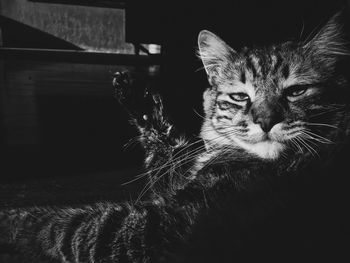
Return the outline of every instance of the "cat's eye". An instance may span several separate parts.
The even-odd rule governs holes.
[[[309,87],[305,85],[296,85],[294,86],[288,87],[286,91],[285,92],[286,97],[290,99],[288,100],[294,100],[298,97],[302,95],[307,91]]]
[[[250,99],[248,95],[244,93],[240,93],[242,92],[238,93],[233,93],[229,95],[232,100],[239,102],[244,102],[249,100]]]

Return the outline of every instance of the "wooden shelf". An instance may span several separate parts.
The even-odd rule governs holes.
[[[78,0],[71,1],[73,0],[28,0],[31,2],[51,3],[56,4],[79,5],[86,6],[104,7],[111,8],[117,8],[124,9],[126,5],[126,0]]]
[[[148,56],[142,55],[117,54],[113,53],[91,52],[75,50],[65,50],[43,49],[35,49],[13,48],[0,48],[0,59],[6,58],[7,59],[21,59],[40,60],[56,62],[72,62],[77,63],[100,64],[126,65],[135,66],[160,65],[162,60],[161,57],[162,56],[157,54]]]

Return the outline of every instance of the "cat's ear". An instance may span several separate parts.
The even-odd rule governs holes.
[[[330,18],[326,24],[315,34],[313,38],[304,45],[304,48],[308,54],[311,54],[320,59],[324,59],[328,62],[332,62],[334,60],[339,56],[348,55],[350,54],[348,48],[347,42],[345,39],[344,25],[343,21],[344,17],[344,11],[340,11]]]
[[[214,78],[218,76],[220,68],[221,68],[229,62],[232,61],[233,57],[236,52],[222,40],[217,36],[209,31],[204,30],[199,33],[198,40],[198,56],[202,61],[205,69],[207,73],[210,84],[212,84]]]

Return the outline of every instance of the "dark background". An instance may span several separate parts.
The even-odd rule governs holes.
[[[31,182],[38,189],[50,183],[37,184],[43,180],[49,180],[54,193],[62,192],[62,188],[71,185],[77,200],[86,201],[89,186],[83,189],[83,184],[98,186],[95,194],[110,190],[110,185],[125,182],[142,166],[143,152],[139,145],[124,146],[138,134],[129,124],[128,117],[112,96],[112,72],[126,69],[141,72],[158,81],[155,87],[162,94],[170,118],[180,131],[190,135],[199,133],[201,119],[196,112],[201,113],[201,94],[207,83],[206,76],[196,55],[197,36],[200,30],[207,29],[217,34],[235,49],[255,45],[264,45],[292,39],[304,39],[323,24],[348,1],[329,1],[205,1],[201,2],[181,1],[38,1],[16,0],[12,1],[0,1],[1,48],[0,52],[1,124],[1,182],[5,185],[9,182]],[[15,12],[22,4],[49,12],[53,10],[67,14],[69,31],[64,32],[48,17],[38,17],[40,24]],[[154,55],[136,54],[135,49],[140,44],[161,44],[161,54]],[[78,37],[83,30],[94,28],[98,21],[102,21],[97,33],[89,32]],[[108,50],[112,44],[120,49]],[[9,188],[7,195],[17,191]],[[94,50],[86,48],[90,43]],[[41,196],[39,191],[35,201]],[[118,20],[118,25],[112,23]]]

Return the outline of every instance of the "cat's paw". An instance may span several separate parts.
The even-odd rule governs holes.
[[[160,126],[155,122],[159,121],[158,118],[162,115],[163,111],[162,99],[159,94],[155,93],[152,89],[153,88],[149,78],[145,77],[145,76],[133,74],[127,71],[120,72],[119,71],[114,74],[113,81],[114,92],[114,96],[119,102],[129,113],[136,123],[138,125],[142,127],[149,126]]]
[[[114,73],[113,78],[113,94],[116,99],[121,103],[123,103],[123,102],[130,94],[131,76],[129,72],[127,71],[118,71]]]

